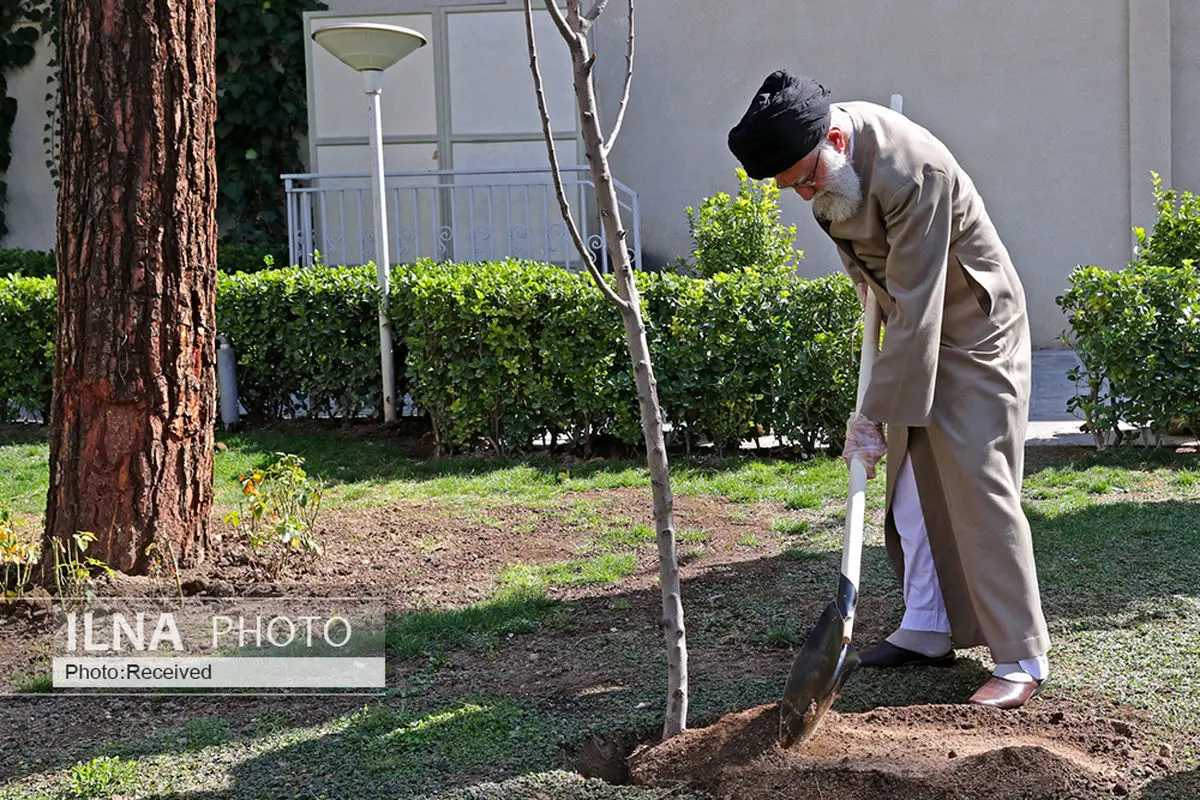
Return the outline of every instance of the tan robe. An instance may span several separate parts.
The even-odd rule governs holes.
[[[903,559],[891,511],[896,478],[906,453],[911,457],[935,563],[957,647],[988,645],[997,661],[1012,662],[1048,652],[1050,642],[1041,607],[1030,529],[1020,504],[1025,432],[1029,405],[1031,354],[1023,286],[974,186],[947,148],[925,129],[901,115],[869,102],[835,104],[853,123],[852,163],[862,182],[863,205],[851,219],[823,226],[839,247],[848,272],[871,286],[887,318],[884,342],[862,409],[867,418],[888,424],[887,551],[902,581]]]

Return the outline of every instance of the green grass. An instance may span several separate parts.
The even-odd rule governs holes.
[[[309,471],[334,481],[332,507],[356,508],[408,499],[426,500],[442,515],[461,519],[498,505],[531,505],[584,532],[590,544],[577,559],[555,564],[515,564],[498,573],[495,595],[468,607],[423,609],[390,621],[388,651],[408,683],[365,708],[296,724],[265,709],[249,723],[209,711],[158,734],[133,725],[113,742],[78,742],[48,763],[19,767],[20,783],[0,791],[0,800],[71,797],[76,779],[96,796],[389,797],[444,792],[443,798],[646,798],[660,795],[632,788],[586,784],[563,773],[561,747],[594,733],[652,732],[659,722],[666,680],[655,592],[631,591],[623,583],[655,538],[649,526],[610,515],[604,494],[576,495],[608,488],[649,488],[640,465],[603,463],[573,466],[542,460],[413,460],[397,454],[393,444],[320,434],[297,436],[268,432],[226,437],[231,449],[218,455],[218,484],[285,451],[305,455]],[[1164,779],[1145,797],[1199,797],[1195,773],[1200,746],[1180,745],[1200,724],[1200,461],[1196,456],[1126,450],[1079,458],[1037,450],[1027,465],[1025,502],[1034,537],[1044,604],[1054,643],[1048,702],[1120,702],[1145,710],[1152,721],[1176,732],[1174,767],[1194,771]],[[727,459],[679,458],[672,463],[675,494],[720,497],[731,501],[714,513],[754,524],[738,544],[758,547],[766,526],[773,533],[752,557],[770,568],[746,574],[736,563],[685,582],[684,600],[690,648],[705,655],[783,657],[800,642],[815,618],[805,612],[833,598],[846,490],[845,466],[835,458],[792,463],[741,456]],[[859,672],[847,685],[837,708],[862,712],[879,705],[958,702],[980,684],[990,668],[982,651],[970,651],[949,671]],[[692,672],[692,723],[775,699],[783,674],[729,675],[708,667]],[[883,480],[870,482],[869,525],[863,564],[863,630],[887,630],[899,620],[900,602],[878,531]],[[25,429],[0,440],[0,485],[21,513],[40,514],[46,479],[31,466],[38,438]],[[529,649],[566,646],[589,665],[567,693],[529,691],[541,666],[526,661]],[[686,526],[677,533],[687,559],[703,558],[708,531]],[[586,603],[554,601],[554,590],[576,586],[611,587]],[[475,696],[494,664],[507,670],[501,691]],[[744,504],[769,500],[797,510],[772,518]],[[608,625],[607,615],[642,623]],[[440,543],[432,536],[416,545],[430,550]]]
[[[72,766],[68,773],[68,778],[62,792],[63,798],[78,798],[82,800],[98,800],[111,797],[136,779],[139,768],[137,763],[123,760],[113,757],[105,756]]]
[[[0,501],[7,501],[15,514],[39,515],[44,512],[48,482],[49,447],[44,427],[29,425],[0,426]]]
[[[632,574],[636,565],[636,556],[631,553],[603,554],[595,557],[545,565],[516,564],[506,567],[498,577],[502,592],[513,592],[523,594],[539,593],[543,594],[552,587],[565,587],[613,584]]]
[[[421,460],[407,457],[396,443],[383,439],[344,437],[333,431],[294,433],[278,430],[261,430],[217,437],[229,450],[215,454],[214,481],[218,506],[235,507],[240,493],[238,476],[273,463],[278,452],[293,453],[305,457],[305,470],[330,485],[323,504],[326,509],[377,507],[403,500],[432,500],[449,505],[540,505],[576,492],[632,487],[649,489],[648,473],[642,462],[600,462],[576,465],[565,471],[560,463],[542,457],[522,460],[467,458]],[[678,457],[672,465],[672,487],[675,493],[723,497],[738,503],[776,501],[797,509],[814,509],[831,500],[844,502],[846,486],[845,467],[836,459],[814,459],[806,462],[770,461],[739,455],[728,458]],[[48,483],[46,429],[24,425],[0,427],[0,499],[9,499],[17,513],[42,514]],[[881,496],[882,481],[873,481],[870,489]]]
[[[494,643],[505,635],[533,632],[559,604],[541,591],[504,591],[486,601],[459,608],[422,610],[405,614],[390,624],[387,633],[387,648],[401,658],[407,659],[451,649],[484,646]]]
[[[772,520],[770,524],[770,530],[777,533],[793,535],[806,533],[809,528],[809,521],[794,517],[780,517]]]

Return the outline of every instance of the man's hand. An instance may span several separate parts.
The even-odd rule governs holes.
[[[848,465],[856,458],[865,465],[868,479],[873,479],[876,474],[876,465],[886,453],[886,445],[881,424],[872,421],[857,412],[851,418],[848,425],[846,441],[842,456]]]

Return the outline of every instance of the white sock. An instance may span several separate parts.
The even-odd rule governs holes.
[[[1023,659],[1018,662],[1010,662],[998,663],[993,673],[994,676],[1018,682],[1025,682],[1044,681],[1049,671],[1049,663],[1046,655],[1041,655],[1031,659]]]
[[[896,646],[931,657],[943,656],[951,650],[951,642],[949,634],[935,631],[922,631],[903,628],[899,628],[894,633],[887,637],[887,641]]]

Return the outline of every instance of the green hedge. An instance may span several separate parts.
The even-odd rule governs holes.
[[[238,394],[252,421],[292,417],[307,403],[311,413],[354,417],[367,408],[381,409],[381,398],[375,268],[369,266],[348,268],[288,268],[250,273],[218,274],[217,326],[237,354]],[[404,307],[399,305],[394,319],[396,346],[394,350],[396,376],[404,376]]]
[[[1063,341],[1074,346],[1082,365],[1069,374],[1078,385],[1077,395],[1069,401],[1069,408],[1081,412],[1088,428],[1101,440],[1110,432],[1120,442],[1119,425],[1123,422],[1162,436],[1175,425],[1190,425],[1194,430],[1200,419],[1200,275],[1189,261],[1179,267],[1166,267],[1135,263],[1124,271],[1110,272],[1094,266],[1079,267],[1071,274],[1069,291],[1057,300],[1068,316],[1070,328]]]
[[[13,421],[21,408],[47,418],[51,400],[54,338],[56,323],[56,287],[53,278],[27,278],[0,276],[0,421]]]
[[[526,445],[537,434],[562,431],[579,441],[610,434],[632,445],[641,443],[640,422],[620,318],[585,277],[543,265],[501,262],[483,265],[420,266],[412,283],[408,370],[414,397],[431,412],[443,440],[462,446],[484,441],[500,448]],[[661,406],[677,443],[690,444],[703,436],[723,450],[760,432],[776,432],[807,452],[840,438],[853,403],[860,310],[849,279],[840,276],[805,282],[790,275],[744,271],[701,280],[670,274],[643,274],[639,279]]]
[[[218,269],[227,273],[243,272],[252,273],[275,267],[287,266],[288,248],[286,244],[218,244]],[[55,277],[56,269],[54,251],[42,251],[12,248],[0,250],[0,277],[12,274],[28,277]]]
[[[16,275],[34,278],[55,277],[56,265],[53,251],[40,251],[11,248],[9,249],[0,249],[0,276]]]
[[[639,416],[620,317],[584,275],[570,273],[554,266],[515,261],[480,264],[419,263],[394,269],[391,302],[399,394],[407,392],[431,414],[440,442],[462,448],[522,449],[545,434],[582,443],[610,435],[634,446],[641,443]],[[638,275],[661,403],[675,444],[693,445],[702,437],[725,449],[757,433],[775,432],[806,452],[839,439],[853,402],[860,310],[850,281],[842,275],[807,282],[779,272],[739,271],[702,280],[669,274]],[[375,273],[371,268],[293,268],[218,276],[217,327],[237,352],[239,394],[252,419],[288,418],[307,406],[309,413],[350,416],[380,407]],[[0,381],[26,373],[25,355],[5,364]],[[48,282],[50,309],[43,329],[53,331],[52,282]],[[23,407],[42,410],[23,394]]]

